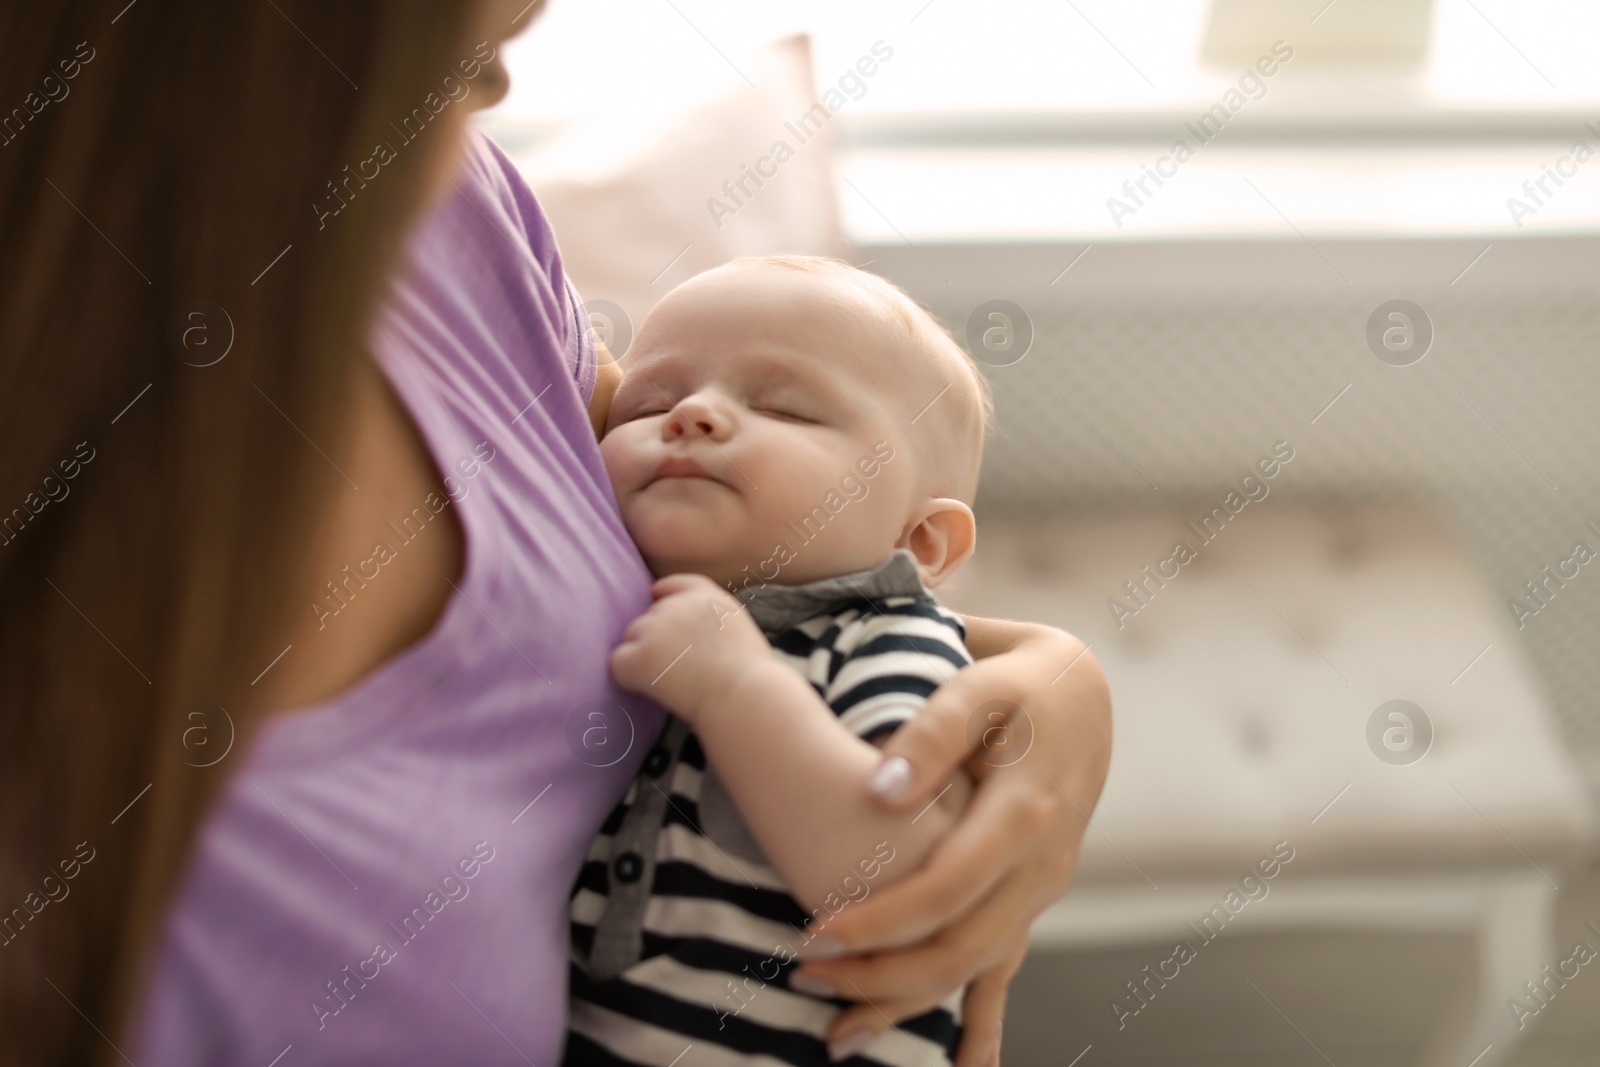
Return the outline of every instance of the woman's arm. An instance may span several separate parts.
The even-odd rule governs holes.
[[[967,646],[970,653],[975,659],[984,659],[1013,650],[1026,644],[1030,638],[1038,637],[1042,639],[1057,637],[1075,641],[1070,636],[1046,626],[1012,620],[963,615],[963,620],[967,627]]]
[[[1028,929],[1041,911],[1065,892],[1108,768],[1111,744],[1111,701],[1102,669],[1082,641],[1052,628],[1013,621],[967,618],[970,651],[982,658],[936,691],[917,718],[900,729],[887,744],[884,758],[905,760],[904,788],[883,801],[890,811],[917,811],[963,762],[979,783],[969,809],[920,869],[904,881],[842,911],[813,944],[813,955],[836,954],[808,962],[801,972],[864,1002],[840,1015],[829,1032],[831,1045],[925,1011],[968,980],[964,1038],[957,1067],[984,1067],[996,1055],[1006,986],[1025,953]]]
[[[597,440],[603,437],[613,397],[623,376],[623,372],[619,362],[611,356],[602,342],[596,337],[595,348],[597,363],[596,379],[588,408],[589,419]]]

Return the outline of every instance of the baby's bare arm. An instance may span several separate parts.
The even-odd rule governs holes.
[[[916,812],[888,812],[870,796],[869,784],[883,763],[879,750],[846,727],[806,680],[778,659],[741,604],[713,582],[699,575],[677,574],[656,582],[654,607],[630,623],[611,661],[617,684],[646,695],[689,723],[745,822],[793,894],[808,910],[822,905],[848,875],[860,880],[863,862],[882,861],[881,842],[894,852],[874,881],[880,886],[911,875],[955,821],[971,785],[960,780],[937,802]]]
[[[960,771],[945,793],[920,813],[888,813],[870,797],[868,784],[883,762],[877,746],[852,734],[798,673],[769,655],[724,691],[706,700],[695,720],[696,736],[747,825],[797,900],[808,910],[823,906],[829,894],[846,895],[840,885],[860,882],[865,863],[891,855],[873,882],[877,887],[893,883],[914,871],[963,812],[972,782]]]

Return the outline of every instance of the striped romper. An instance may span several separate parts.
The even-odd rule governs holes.
[[[689,1067],[829,1065],[824,1038],[831,1021],[849,1001],[822,999],[787,987],[798,948],[851,900],[862,900],[894,853],[885,841],[810,916],[791,896],[746,829],[687,724],[672,719],[592,844],[571,898],[570,1022],[565,1057],[566,1065]],[[875,569],[796,586],[765,585],[739,592],[779,656],[803,675],[851,732],[870,740],[910,720],[936,686],[969,661],[963,624],[924,588],[909,554],[901,550]],[[939,1006],[881,1033],[864,1051],[844,1062],[855,1067],[948,1067],[959,1043],[960,990]]]

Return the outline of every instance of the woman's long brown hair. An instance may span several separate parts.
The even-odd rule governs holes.
[[[118,1062],[143,965],[201,816],[232,769],[252,728],[249,688],[279,649],[288,620],[284,591],[299,574],[335,473],[320,450],[337,459],[352,376],[386,280],[447,145],[442,131],[408,144],[392,125],[413,112],[471,52],[472,0],[154,0],[32,3],[0,5],[0,978],[0,1047],[22,1064]],[[371,181],[347,181],[380,141],[403,146]],[[208,767],[235,730],[232,753]],[[335,217],[317,209],[346,202]]]

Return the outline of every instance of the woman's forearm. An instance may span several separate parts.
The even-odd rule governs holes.
[[[1049,642],[1054,641],[1065,645],[1075,640],[1069,634],[1046,625],[1007,619],[968,615],[961,615],[967,630],[966,646],[976,660],[1012,651],[1032,641]]]

